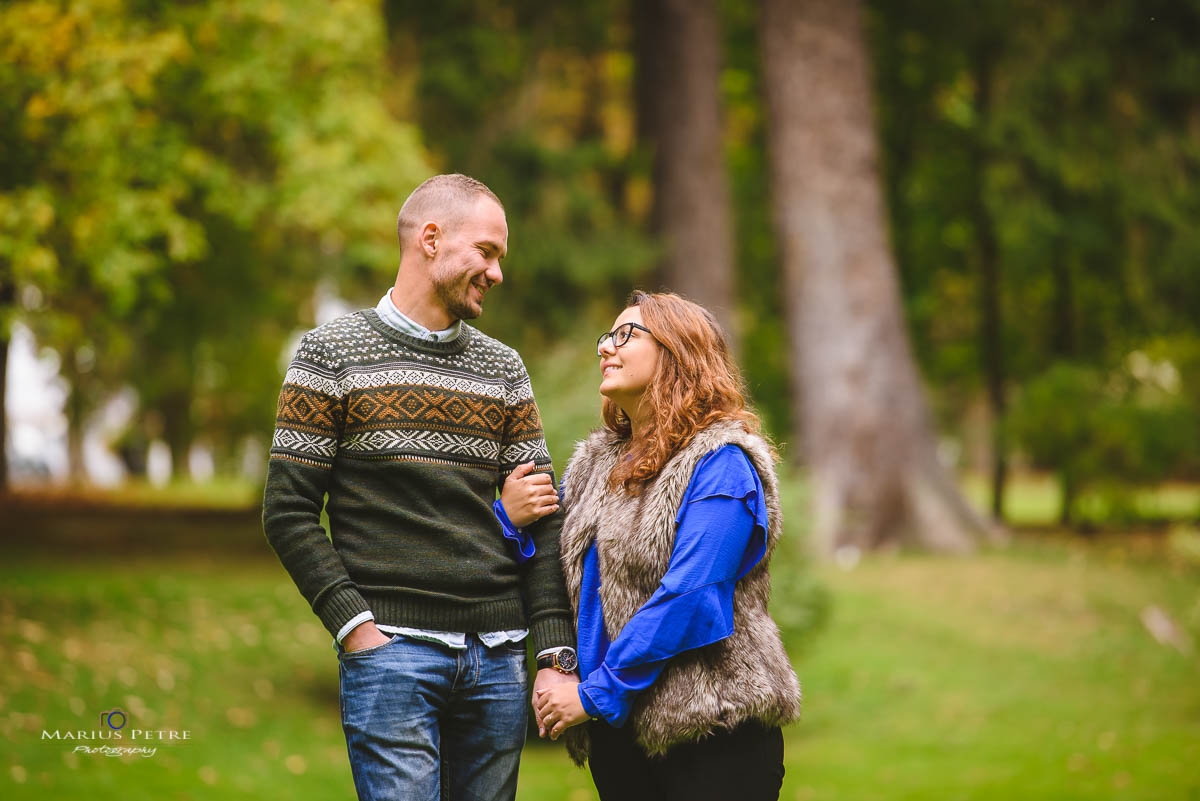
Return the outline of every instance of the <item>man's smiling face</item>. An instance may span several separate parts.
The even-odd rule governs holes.
[[[432,266],[432,279],[437,297],[454,319],[476,319],[482,312],[483,297],[491,287],[504,281],[499,261],[507,254],[508,229],[503,209],[488,197],[480,194],[472,208],[454,228],[446,233],[443,248]]]

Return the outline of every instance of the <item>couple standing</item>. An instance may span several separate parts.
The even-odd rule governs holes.
[[[530,380],[518,353],[463,322],[480,316],[485,293],[501,281],[508,231],[503,205],[485,185],[463,175],[439,175],[416,188],[399,213],[400,265],[395,285],[376,306],[323,324],[303,337],[282,388],[263,504],[267,539],[316,614],[338,643],[343,725],[359,799],[513,799],[525,733],[527,642],[538,657],[532,704],[541,736],[564,737],[574,760],[588,763],[602,799],[776,799],[783,776],[781,725],[798,716],[800,691],[768,609],[768,560],[781,526],[772,448],[760,435],[720,328],[707,310],[673,295],[635,293],[611,330],[598,339],[604,426],[577,447],[557,492]],[[330,537],[321,526],[322,508],[328,513]]]

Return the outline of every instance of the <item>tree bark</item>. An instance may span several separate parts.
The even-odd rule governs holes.
[[[1067,191],[1054,176],[1047,176],[1046,183],[1050,204],[1056,216],[1059,227],[1051,254],[1051,269],[1053,284],[1052,315],[1050,337],[1050,352],[1059,359],[1070,360],[1078,355],[1075,320],[1076,315],[1074,283],[1071,266],[1071,246],[1065,229],[1070,212],[1070,199]]]
[[[773,198],[784,278],[796,415],[813,486],[815,535],[818,546],[829,552],[847,545],[867,549],[906,544],[941,550],[967,551],[991,529],[967,504],[936,457],[935,437],[908,340],[897,278],[886,227],[867,58],[859,3],[848,0],[762,0],[759,19]]]
[[[991,109],[991,96],[995,59],[995,47],[985,38],[976,44],[973,56],[972,71],[977,90],[977,123],[972,150],[972,215],[980,276],[979,295],[981,310],[980,340],[983,372],[986,378],[987,393],[992,419],[991,511],[994,520],[1003,521],[1004,494],[1008,467],[1004,421],[1006,412],[1005,379],[999,250],[995,229],[986,204],[986,172],[990,158],[986,128]]]
[[[194,436],[191,408],[192,393],[190,389],[170,392],[158,401],[157,408],[163,422],[163,437],[171,454],[171,476],[174,481],[189,477],[189,455]]]
[[[651,225],[664,246],[658,273],[663,286],[705,306],[719,319],[732,344],[737,344],[736,305],[731,224],[730,193],[723,149],[723,124],[719,86],[722,55],[717,9],[714,0],[647,0],[634,4],[634,47],[637,78],[635,92],[639,134],[653,154],[654,195]]]
[[[1060,473],[1059,480],[1061,499],[1059,526],[1064,529],[1072,529],[1073,519],[1073,512],[1076,495],[1076,483],[1072,474],[1065,470]]]
[[[87,419],[87,405],[80,372],[75,365],[75,355],[70,349],[61,354],[62,361],[60,371],[69,386],[64,409],[67,425],[68,480],[72,485],[79,486],[84,484],[88,481],[84,453],[84,443]]]

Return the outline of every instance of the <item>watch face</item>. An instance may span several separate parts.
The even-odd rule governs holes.
[[[575,651],[568,649],[563,649],[557,653],[557,661],[559,669],[565,672],[572,672],[576,669],[578,662]]]

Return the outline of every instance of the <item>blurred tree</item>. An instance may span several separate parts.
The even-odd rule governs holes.
[[[721,14],[725,33],[726,66],[721,77],[722,99],[726,114],[725,140],[733,200],[736,290],[741,346],[740,361],[757,408],[768,430],[785,453],[793,452],[788,434],[793,431],[786,330],[784,322],[782,280],[772,222],[770,185],[766,155],[756,4],[737,0],[723,0]]]
[[[658,274],[663,286],[703,305],[712,310],[736,347],[738,339],[732,241],[732,213],[723,138],[724,130],[720,89],[722,46],[719,14],[714,0],[647,0],[633,4],[633,33],[636,68],[635,100],[637,105],[639,139],[652,152],[654,180],[652,230],[663,245]]]
[[[24,305],[4,308],[5,327],[22,311],[41,342],[54,345],[61,355],[63,374],[71,384],[66,416],[75,427],[101,394],[103,378],[120,372],[124,336],[108,323],[127,312],[141,282],[153,280],[168,260],[190,260],[203,249],[203,237],[177,206],[185,182],[165,171],[170,154],[161,149],[151,108],[155,78],[186,50],[186,41],[175,31],[160,31],[124,16],[121,3],[102,3],[86,6],[26,1],[0,7],[0,90],[4,112],[0,173],[0,252],[16,291],[5,299]],[[69,449],[73,474],[80,470],[80,434],[76,428]]]
[[[975,122],[968,149],[969,214],[974,235],[974,257],[979,277],[978,297],[980,310],[979,339],[980,363],[992,420],[1000,423],[992,426],[991,449],[991,515],[996,522],[1003,521],[1004,497],[1008,468],[1008,445],[1003,435],[1007,404],[1003,331],[1001,266],[998,239],[987,198],[987,177],[993,157],[993,147],[989,137],[998,58],[1002,46],[1000,16],[994,3],[982,8],[976,8],[969,29],[968,73],[975,92]]]
[[[885,182],[895,251],[910,333],[924,373],[939,390],[930,397],[940,426],[953,428],[979,391],[984,363],[984,304],[996,301],[1000,332],[999,350],[1009,343],[1003,338],[1004,281],[999,293],[983,291],[981,258],[975,244],[986,239],[986,230],[976,237],[976,227],[992,220],[990,172],[994,149],[987,126],[977,124],[987,115],[974,113],[969,55],[971,43],[996,31],[1010,31],[1012,24],[988,29],[986,4],[967,5],[939,0],[899,0],[873,4],[866,19],[872,37]]]
[[[356,296],[368,282],[373,292],[392,277],[395,260],[394,221],[398,203],[427,173],[414,130],[393,121],[379,98],[385,78],[383,30],[371,3],[348,3],[322,12],[321,25],[310,25],[305,14],[281,15],[268,3],[249,11],[229,2],[173,11],[173,21],[201,38],[194,58],[164,77],[161,107],[168,116],[189,120],[195,143],[220,162],[234,168],[242,184],[218,189],[256,193],[258,204],[227,208],[210,193],[219,187],[196,186],[190,210],[207,232],[209,247],[202,260],[171,272],[171,290],[138,309],[139,349],[163,367],[136,375],[135,384],[149,414],[144,418],[170,446],[174,465],[183,465],[194,438],[200,435],[215,452],[218,468],[234,467],[236,450],[246,436],[270,430],[278,386],[277,357],[296,324],[312,325],[311,297],[317,284]],[[219,29],[219,38],[204,34]]]
[[[944,426],[955,427],[976,395],[986,398],[995,422],[992,446],[993,511],[1002,504],[1005,398],[1065,358],[1103,370],[1157,336],[1195,330],[1196,316],[1178,313],[1200,303],[1200,282],[1175,259],[1191,251],[1197,200],[1194,122],[1200,76],[1194,45],[1200,35],[1200,2],[1039,3],[1025,2],[960,4],[941,0],[898,0],[872,4],[871,27],[876,58],[889,203],[910,326],[925,373],[939,390],[934,397]]]
[[[500,4],[475,0],[445,0],[434,15],[418,0],[386,0],[383,5],[395,88],[388,101],[397,117],[419,123],[439,171],[469,173],[488,184],[505,203],[510,231],[510,255],[505,264],[505,281],[478,325],[520,348],[536,348],[565,333],[579,335],[580,320],[609,322],[639,276],[646,275],[657,252],[643,230],[648,211],[649,184],[636,139],[632,108],[633,62],[630,52],[627,5],[594,0],[566,5],[521,0]],[[578,354],[587,354],[590,334],[580,336]]]
[[[277,352],[298,321],[312,322],[307,298],[320,277],[337,284],[365,271],[389,275],[396,204],[426,173],[415,131],[392,120],[379,101],[384,41],[374,4],[365,0],[329,5],[298,0],[291,4],[218,2],[191,4],[112,0],[85,5],[27,1],[0,8],[0,115],[4,115],[0,160],[0,261],[17,290],[0,323],[20,315],[43,343],[59,351],[70,391],[67,407],[76,473],[81,432],[91,410],[120,385],[132,384],[143,404],[135,423],[167,438],[178,470],[198,429],[214,444],[227,443],[248,430],[267,431],[278,380]]]
[[[193,438],[204,438],[231,464],[239,437],[268,428],[278,375],[264,368],[295,326],[310,323],[313,285],[369,303],[392,281],[395,206],[428,171],[413,121],[420,124],[436,168],[474,173],[496,187],[509,209],[513,257],[506,262],[506,283],[480,324],[532,353],[583,354],[590,343],[580,329],[610,319],[632,284],[650,279],[655,262],[678,265],[668,284],[717,308],[731,294],[748,380],[775,434],[809,429],[789,388],[789,336],[808,324],[783,311],[803,274],[781,269],[777,250],[802,235],[771,237],[768,175],[785,156],[790,170],[810,171],[794,150],[767,163],[763,109],[758,59],[768,33],[745,0],[547,3],[445,0],[434,14],[416,0],[387,0],[378,2],[101,0],[86,4],[23,0],[0,5],[0,365],[10,325],[19,318],[56,351],[71,387],[72,452],[79,463],[83,425],[114,390],[132,384],[141,403],[129,441],[166,435],[180,464]],[[1197,413],[1200,397],[1187,390],[1199,309],[1200,121],[1200,0],[1068,0],[1062,3],[893,0],[868,3],[886,193],[899,280],[864,282],[905,304],[882,317],[892,365],[903,360],[893,341],[908,328],[938,428],[955,429],[973,404],[991,408],[993,513],[1003,505],[1006,400],[1064,360],[1108,375],[1133,352],[1152,352],[1183,374],[1181,397]],[[827,75],[858,93],[857,78],[824,61],[811,90],[816,103]],[[737,262],[736,287],[701,265]],[[812,228],[821,218],[777,203],[777,211]],[[815,58],[854,50],[824,50],[840,36],[814,36]],[[542,346],[567,333],[578,350]],[[821,138],[835,155],[859,144]],[[885,240],[868,224],[862,241]],[[668,232],[704,220],[692,234]]]
[[[907,542],[940,549],[966,550],[989,529],[968,506],[936,457],[934,434],[908,341],[887,230],[871,104],[869,65],[858,4],[836,0],[762,0],[760,26],[773,195],[787,299],[797,417],[813,482],[816,542],[831,549],[848,545],[867,549]]]
[[[1200,430],[1194,410],[1180,393],[1179,378],[1170,361],[1156,362],[1150,355],[1136,350],[1119,369],[1105,371],[1061,362],[1026,384],[1009,421],[1012,435],[1038,467],[1053,470],[1059,481],[1061,496],[1060,525],[1083,526],[1105,521],[1084,518],[1079,507],[1084,490],[1097,490],[1106,503],[1108,518],[1127,516],[1133,511],[1130,488],[1153,485],[1177,474],[1200,448]]]
[[[922,363],[940,385],[937,395],[945,418],[959,415],[981,383],[992,421],[1003,421],[1007,401],[1002,256],[990,202],[989,177],[996,154],[993,114],[998,64],[1017,25],[1007,18],[1012,5],[986,1],[968,6],[943,0],[902,0],[876,4],[867,20],[879,68],[876,72],[888,201],[897,258],[912,332]],[[1008,457],[1003,425],[993,424],[989,446],[993,518],[1001,521]],[[953,302],[931,302],[938,290],[955,292]]]

